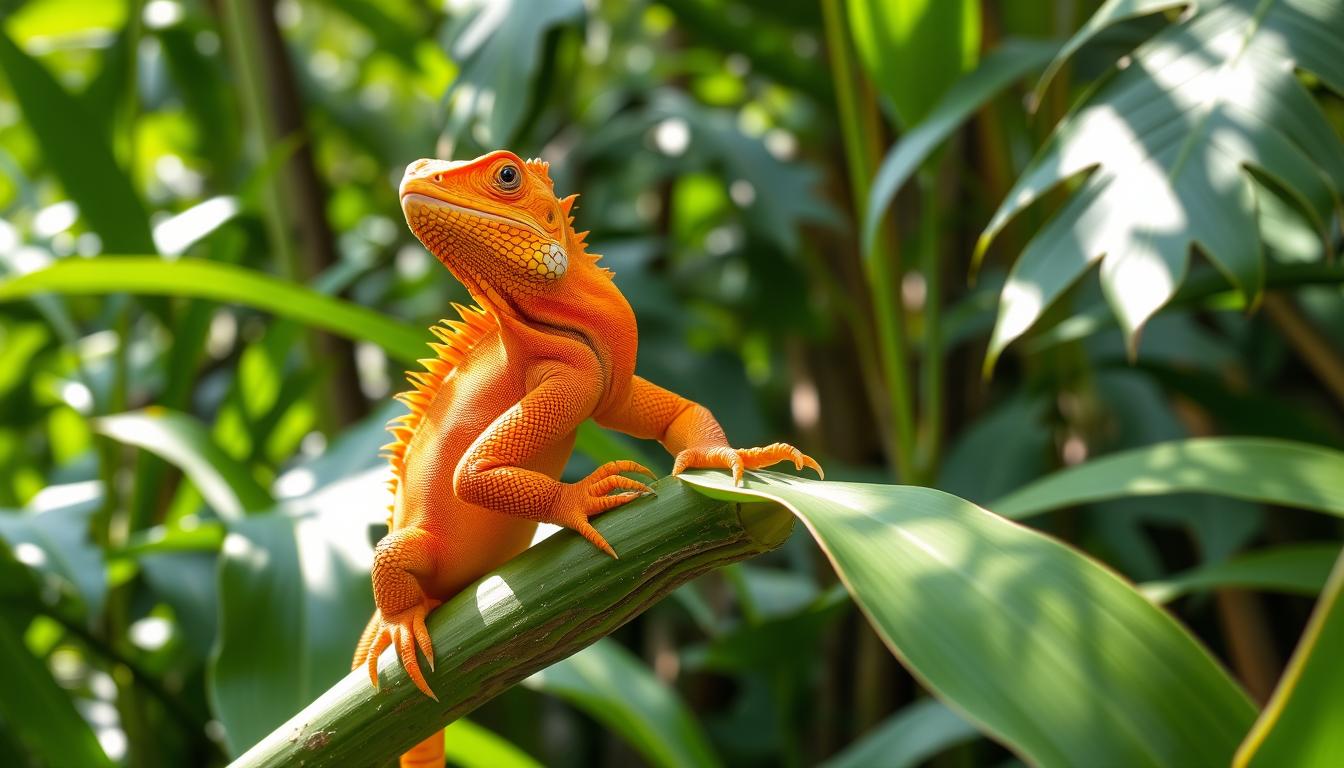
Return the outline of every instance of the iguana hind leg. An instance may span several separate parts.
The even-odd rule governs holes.
[[[384,649],[394,645],[409,676],[422,692],[437,700],[422,674],[416,652],[418,648],[425,656],[432,670],[434,666],[434,653],[431,639],[425,624],[425,617],[440,601],[429,598],[425,593],[420,580],[432,576],[434,565],[432,534],[416,527],[408,527],[390,533],[377,545],[372,573],[377,623],[370,638],[365,660],[373,687],[378,688],[377,659]]]

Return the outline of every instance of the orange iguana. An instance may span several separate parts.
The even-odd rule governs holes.
[[[424,618],[434,607],[528,547],[538,521],[572,528],[608,555],[617,556],[588,519],[652,491],[648,486],[620,473],[653,474],[633,461],[608,462],[576,484],[558,481],[573,447],[576,428],[587,419],[634,436],[659,440],[675,458],[674,475],[688,468],[725,468],[740,482],[741,472],[786,460],[822,472],[817,462],[785,443],[744,450],[731,449],[719,424],[707,409],[634,375],[637,341],[635,316],[610,275],[585,248],[585,232],[574,232],[570,213],[577,196],[556,198],[546,163],[498,150],[467,163],[420,159],[409,166],[399,188],[407,223],[424,245],[464,284],[481,308],[456,307],[462,319],[430,328],[443,344],[431,344],[436,356],[422,361],[427,371],[408,374],[414,389],[399,396],[411,411],[388,425],[396,440],[386,447],[393,470],[390,532],[376,547],[372,576],[376,610],[359,643],[353,666],[365,665],[376,688],[378,656],[392,644],[412,680],[427,696],[435,697],[420,670],[417,647],[433,669],[434,653]],[[443,739],[436,735],[402,757],[402,765],[443,765]]]

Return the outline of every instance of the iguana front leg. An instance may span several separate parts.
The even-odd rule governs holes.
[[[736,449],[731,447],[720,425],[707,408],[636,376],[625,399],[612,405],[595,419],[599,424],[643,439],[656,439],[675,457],[673,472],[674,476],[689,468],[721,468],[731,471],[735,484],[740,484],[744,470],[764,468],[783,461],[792,461],[798,470],[808,466],[824,478],[823,470],[817,462],[791,445],[780,443],[758,448]]]
[[[620,475],[623,471],[657,477],[648,469],[632,461],[607,462],[578,483],[562,483],[542,473],[522,468],[541,451],[572,434],[579,424],[591,414],[602,393],[596,375],[559,363],[547,363],[530,374],[538,381],[522,401],[502,414],[469,448],[454,473],[454,490],[460,499],[496,512],[559,525],[575,530],[608,555],[617,555],[587,519],[653,491],[648,485]]]

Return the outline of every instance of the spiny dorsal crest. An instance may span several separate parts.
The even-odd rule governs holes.
[[[537,158],[525,160],[526,167],[533,172],[541,177],[553,188],[554,183],[549,174],[549,162]]]
[[[392,465],[394,478],[387,484],[395,496],[398,482],[404,478],[406,452],[410,442],[424,418],[426,411],[445,379],[452,371],[483,338],[498,328],[498,320],[494,315],[479,307],[467,307],[454,303],[453,307],[461,317],[461,321],[444,319],[429,329],[442,343],[429,343],[436,356],[417,360],[426,370],[407,372],[407,378],[414,388],[396,395],[396,399],[408,407],[409,413],[391,419],[386,427],[395,439],[382,447],[383,455]]]

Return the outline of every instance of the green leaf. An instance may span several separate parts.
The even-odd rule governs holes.
[[[233,520],[223,546],[219,574],[221,628],[218,649],[209,672],[211,709],[224,726],[229,754],[235,757],[298,711],[348,672],[355,645],[373,610],[369,573],[373,552],[367,536],[368,525],[382,516],[385,506],[384,471],[376,469],[334,484],[309,496],[283,503],[280,511]]]
[[[919,765],[949,748],[975,739],[979,735],[975,728],[945,705],[933,699],[924,699],[905,707],[888,718],[847,748],[822,764],[821,768],[863,768],[880,765],[886,768],[906,768]]]
[[[1133,52],[1127,66],[1105,81],[1059,124],[1053,136],[1018,180],[980,238],[976,251],[977,261],[1009,220],[1061,183],[1083,174],[1085,178],[1063,208],[1032,238],[1016,262],[1002,293],[999,315],[986,358],[987,372],[1007,344],[1024,333],[1069,286],[1100,260],[1100,281],[1133,355],[1140,329],[1172,296],[1186,278],[1191,248],[1197,247],[1253,305],[1266,279],[1252,172],[1271,178],[1323,238],[1344,189],[1344,145],[1296,74],[1297,67],[1313,73],[1336,91],[1344,91],[1344,62],[1336,42],[1344,35],[1344,0],[1231,0],[1203,4],[1187,19],[1164,29]]]
[[[103,553],[89,537],[90,520],[102,504],[101,488],[97,482],[49,485],[28,510],[0,510],[0,542],[6,543],[25,565],[45,575],[58,590],[78,596],[89,622],[101,614],[107,591],[107,583]]]
[[[1058,72],[1071,57],[1105,30],[1118,23],[1167,10],[1194,4],[1195,0],[1106,0],[1088,20],[1057,52],[1035,86],[1032,97],[1033,105],[1039,102],[1045,90]]]
[[[613,641],[604,639],[524,680],[523,684],[529,688],[560,697],[581,709],[623,738],[653,766],[715,766],[719,763],[694,717],[676,695],[659,681],[642,661]]]
[[[1341,550],[1338,544],[1307,544],[1284,546],[1242,554],[1225,561],[1208,564],[1163,580],[1140,584],[1140,590],[1153,602],[1166,603],[1192,592],[1214,588],[1230,587],[1311,595],[1320,593]]]
[[[77,205],[85,222],[100,236],[104,250],[134,252],[152,252],[154,248],[146,212],[129,178],[117,164],[108,145],[89,132],[89,127],[102,124],[86,113],[85,105],[67,92],[44,66],[20,49],[8,35],[0,31],[0,67],[41,150],[46,165],[56,175],[65,191]]]
[[[1299,643],[1273,695],[1232,761],[1236,768],[1251,766],[1294,766],[1302,768],[1335,766],[1344,752],[1344,730],[1338,726],[1344,719],[1344,657],[1339,652],[1344,646],[1344,559],[1343,555],[1337,562]]]
[[[1210,765],[1227,763],[1255,713],[1251,703],[1227,674],[1179,624],[1111,572],[1080,553],[1044,535],[1008,521],[956,497],[926,488],[811,481],[767,472],[750,473],[738,489],[726,475],[700,472],[686,476],[687,482],[714,497],[743,501],[770,500],[784,504],[803,520],[870,621],[902,662],[938,697],[1031,763],[1042,765],[1088,765],[1101,755],[1120,765]]]
[[[979,54],[981,30],[980,3],[975,0],[852,0],[847,3],[850,28],[856,50],[876,86],[890,101],[901,124],[908,128],[923,120],[931,108],[959,76],[973,67]]]
[[[104,256],[94,259],[69,259],[0,283],[0,302],[31,297],[47,292],[75,295],[103,295],[120,292],[201,298],[247,305],[355,340],[367,341],[381,346],[388,355],[410,365],[428,354],[427,344],[434,339],[428,332],[356,304],[258,272],[229,264],[193,259],[167,260],[150,256]],[[586,422],[579,427],[578,450],[593,450],[609,456],[621,441],[603,433],[592,422]],[[631,458],[638,450],[623,451],[621,458]]]
[[[512,141],[529,105],[545,36],[552,28],[582,18],[585,4],[577,0],[472,0],[462,5],[461,14],[444,30],[445,48],[451,59],[459,65],[459,72],[444,99],[448,106],[448,136],[457,137],[470,128],[474,140],[483,147],[496,147]]]
[[[56,683],[46,665],[29,651],[23,641],[24,623],[8,607],[0,609],[0,658],[4,658],[5,682],[0,687],[0,715],[6,727],[14,731],[21,743],[46,765],[104,766],[111,768],[116,764],[107,757],[89,726],[77,711],[69,694]]]
[[[899,191],[931,154],[973,114],[1005,88],[1046,64],[1058,48],[1054,43],[1024,40],[1009,40],[984,59],[976,70],[956,81],[941,97],[925,117],[911,127],[888,152],[874,179],[863,221],[863,252],[870,252],[881,219]],[[862,4],[851,5],[851,12]]]
[[[494,732],[466,719],[458,719],[444,728],[445,755],[450,764],[466,768],[542,768],[541,764],[522,750]]]
[[[252,475],[248,467],[235,460],[214,443],[207,428],[190,415],[152,406],[144,410],[102,417],[93,421],[95,431],[120,442],[147,450],[181,469],[198,489],[205,500],[218,515],[227,520],[238,520],[245,514],[258,512],[271,506],[274,500]]]
[[[1020,519],[1061,507],[1130,496],[1150,496],[1184,492],[1198,492],[1313,510],[1344,517],[1344,453],[1312,445],[1262,438],[1198,438],[1167,442],[1102,457],[1045,477],[989,505],[996,513],[1012,519]]]
[[[104,256],[93,259],[72,259],[59,261],[45,268],[0,283],[0,301],[22,298],[45,292],[75,295],[102,295],[119,292],[200,298],[245,304],[352,339],[375,342],[403,361],[425,356],[430,338],[425,332],[354,303],[341,300],[267,274],[224,263],[190,259],[166,260],[151,256]]]

